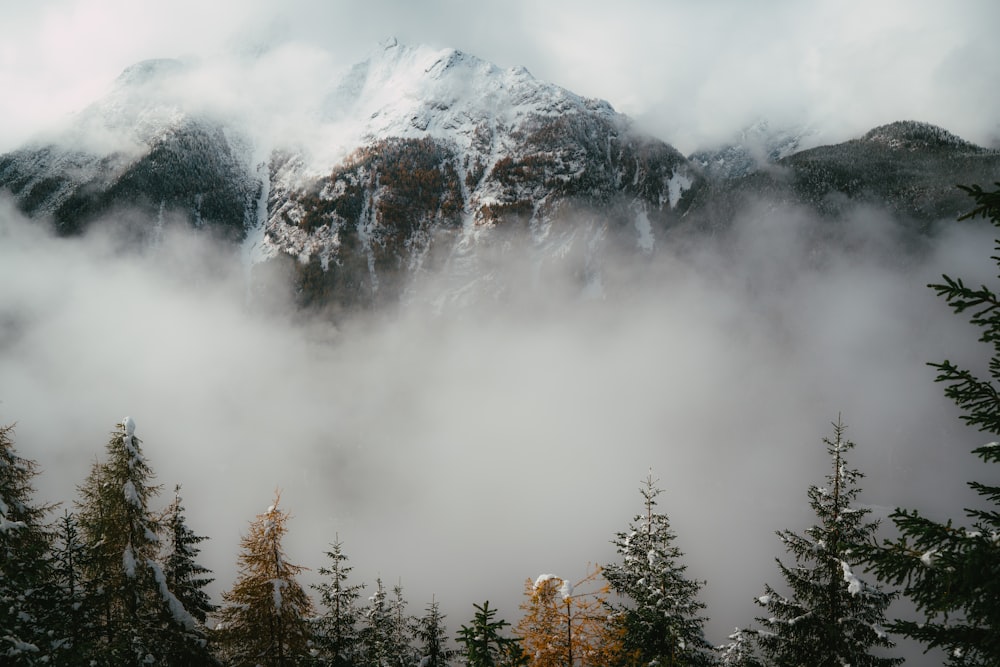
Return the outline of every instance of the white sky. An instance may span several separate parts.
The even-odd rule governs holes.
[[[913,119],[935,123],[979,144],[993,144],[1000,136],[1000,43],[992,32],[1000,21],[1000,4],[989,0],[968,0],[946,3],[925,0],[716,2],[649,1],[597,2],[590,0],[439,2],[375,1],[353,3],[312,0],[206,2],[199,0],[160,2],[125,0],[52,0],[32,3],[4,3],[0,9],[0,114],[0,150],[10,150],[35,131],[90,103],[129,64],[150,57],[202,56],[293,44],[304,50],[320,49],[332,69],[361,60],[374,44],[393,34],[405,42],[459,48],[504,66],[525,65],[535,76],[589,96],[604,98],[685,152],[727,136],[761,116],[780,123],[810,123],[830,142],[848,138],[887,121]],[[287,78],[322,76],[314,59]]]

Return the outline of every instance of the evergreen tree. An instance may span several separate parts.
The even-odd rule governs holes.
[[[750,632],[736,628],[735,632],[729,636],[729,642],[717,648],[720,655],[720,660],[719,664],[723,667],[763,667],[763,663],[757,658],[756,643],[756,633]]]
[[[51,508],[34,504],[33,480],[37,473],[37,463],[17,455],[11,436],[13,425],[0,427],[0,656],[4,665],[26,665],[43,664],[51,661],[54,651],[67,642],[61,628],[53,625],[54,602],[53,577],[49,551],[52,536],[44,520]]]
[[[174,499],[164,514],[165,542],[166,551],[163,557],[163,572],[168,587],[191,615],[203,625],[209,615],[216,610],[205,588],[215,579],[207,576],[211,571],[195,561],[201,549],[197,546],[208,537],[196,535],[187,525],[185,511],[180,495],[180,485],[175,485]]]
[[[88,553],[84,563],[84,579],[97,616],[94,660],[120,665],[170,664],[176,646],[187,646],[192,654],[207,655],[206,643],[197,623],[167,586],[163,571],[157,560],[160,544],[161,525],[148,509],[148,504],[161,488],[152,484],[153,473],[142,452],[140,439],[134,436],[135,422],[127,416],[112,434],[106,449],[106,462],[95,464],[80,490],[78,521]]]
[[[845,426],[838,419],[832,439],[823,439],[833,467],[824,487],[810,486],[807,495],[819,522],[800,535],[788,530],[778,531],[778,535],[795,560],[794,566],[787,566],[777,559],[779,569],[790,591],[790,596],[781,595],[768,584],[756,603],[768,610],[768,617],[757,619],[763,628],[757,636],[763,652],[775,667],[809,665],[815,667],[887,667],[901,663],[902,659],[877,656],[872,650],[891,648],[893,644],[882,629],[886,611],[894,596],[860,580],[852,570],[860,562],[855,546],[871,540],[878,525],[866,519],[869,510],[853,506],[859,491],[857,484],[862,477],[861,472],[847,467],[845,455],[855,445],[844,437]]]
[[[413,630],[415,623],[414,619],[405,613],[407,603],[404,598],[402,585],[398,583],[393,588],[393,594],[389,604],[389,651],[388,664],[394,667],[407,667],[417,661],[417,654],[412,644]]]
[[[581,592],[581,586],[596,584],[601,570],[596,568],[582,580],[576,584],[555,575],[541,574],[534,582],[526,581],[525,594],[528,600],[521,606],[525,612],[518,624],[517,633],[521,639],[524,653],[532,667],[571,667],[576,664],[589,665],[613,665],[622,660],[621,635],[605,607],[606,586],[599,587],[596,591]]]
[[[238,561],[239,575],[232,589],[223,594],[224,605],[219,613],[216,634],[221,662],[231,667],[287,667],[304,664],[310,659],[311,646],[310,619],[313,613],[311,600],[296,578],[305,568],[289,563],[282,546],[282,540],[287,531],[288,514],[279,509],[280,493],[272,505],[252,522],[247,536],[242,539]]]
[[[420,667],[447,667],[454,653],[447,645],[448,637],[444,621],[445,616],[440,613],[438,602],[433,600],[427,607],[425,613],[417,623],[414,633],[420,645]]]
[[[903,595],[912,600],[923,619],[895,621],[890,629],[947,652],[950,666],[1000,666],[1000,485],[972,482],[968,484],[982,499],[982,507],[965,510],[969,526],[958,525],[950,519],[943,523],[926,518],[916,510],[896,509],[890,516],[900,537],[867,550],[866,558],[879,579],[903,588]],[[1000,434],[1000,394],[996,388],[1000,380],[1000,295],[984,285],[976,289],[946,275],[942,283],[929,285],[939,296],[943,296],[957,314],[971,312],[970,322],[983,330],[979,340],[991,347],[987,379],[947,361],[931,364],[938,372],[936,380],[946,385],[945,394],[960,407],[965,423],[994,437]],[[975,208],[959,220],[983,216],[1000,229],[1000,181],[994,191],[984,191],[980,186],[962,187],[975,200]],[[1000,463],[1000,444],[994,441],[972,450],[985,463]],[[1000,268],[1000,239],[996,240],[994,261]]]
[[[166,659],[170,664],[199,665],[218,664],[207,649],[207,639],[206,618],[216,609],[204,588],[215,579],[205,576],[211,572],[195,560],[201,551],[197,545],[206,540],[206,537],[197,535],[187,526],[185,512],[180,496],[180,485],[176,485],[173,501],[164,513],[163,521],[165,550],[163,557],[162,577],[167,588],[197,623],[197,638],[167,633],[165,639],[173,638],[173,643],[164,646]]]
[[[84,585],[89,552],[80,535],[75,515],[66,510],[57,525],[52,557],[58,602],[56,612],[57,625],[63,629],[67,640],[66,649],[56,662],[67,667],[89,665],[97,630],[93,621],[96,607],[93,597]]]
[[[348,585],[347,580],[353,568],[347,564],[348,558],[343,552],[342,544],[338,537],[327,554],[331,566],[318,569],[319,574],[326,577],[326,581],[311,586],[320,594],[320,601],[326,612],[315,620],[314,625],[315,642],[322,664],[334,667],[349,667],[356,664],[359,648],[359,624],[361,611],[356,604],[364,587],[363,584]]]
[[[619,532],[614,540],[621,562],[604,567],[604,575],[613,591],[623,598],[625,602],[611,605],[624,630],[624,650],[629,659],[640,665],[705,665],[714,663],[713,647],[705,640],[703,629],[706,619],[700,615],[705,606],[697,598],[703,583],[686,577],[686,566],[681,561],[683,554],[675,544],[675,537],[666,514],[654,511],[657,496],[662,493],[650,473],[640,490],[646,511],[635,516],[627,532]]]
[[[363,626],[360,632],[361,664],[370,667],[388,667],[391,663],[392,623],[391,612],[388,606],[386,591],[380,578],[377,577],[375,589],[363,614]]]
[[[506,620],[495,620],[497,610],[490,607],[487,600],[483,605],[474,604],[475,614],[471,624],[461,626],[457,639],[461,647],[459,652],[466,667],[512,667],[527,663],[518,638],[502,636],[502,630],[510,625]]]

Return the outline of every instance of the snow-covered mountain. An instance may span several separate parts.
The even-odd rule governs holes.
[[[315,84],[319,100],[294,138],[264,134],[243,113],[220,114],[187,92],[205,71],[205,63],[162,60],[139,63],[124,71],[109,94],[80,113],[69,130],[0,157],[0,184],[29,215],[50,218],[62,234],[79,233],[96,220],[113,216],[139,241],[155,240],[158,227],[178,219],[243,244],[248,261],[290,274],[298,304],[317,307],[371,305],[399,299],[420,276],[446,272],[458,286],[488,279],[490,256],[497,252],[521,252],[536,266],[555,263],[569,266],[585,285],[600,288],[600,259],[611,248],[640,254],[654,252],[673,228],[716,230],[729,223],[747,196],[769,196],[804,204],[832,216],[847,202],[875,203],[923,225],[962,206],[955,182],[990,182],[1000,165],[998,153],[978,148],[936,127],[915,123],[891,124],[849,143],[801,150],[816,139],[807,128],[771,129],[765,121],[752,126],[730,145],[684,157],[669,144],[640,132],[606,102],[586,98],[535,78],[523,68],[504,69],[458,50],[404,45],[389,39],[358,64]]]

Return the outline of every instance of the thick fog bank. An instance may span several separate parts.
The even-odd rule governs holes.
[[[215,595],[232,584],[240,535],[279,489],[292,518],[286,546],[291,560],[315,569],[326,564],[322,552],[339,534],[359,582],[402,583],[413,614],[434,596],[445,605],[451,631],[471,618],[471,604],[488,599],[515,623],[524,579],[553,571],[570,579],[615,556],[609,542],[642,508],[638,487],[650,467],[664,489],[660,508],[669,514],[693,576],[704,580],[710,640],[720,644],[732,627],[751,624],[763,583],[781,584],[772,557],[784,555],[774,530],[811,525],[805,490],[829,473],[823,443],[839,413],[857,445],[850,462],[866,474],[861,499],[881,517],[893,506],[917,507],[936,517],[956,516],[975,500],[964,482],[984,477],[970,452],[983,438],[962,425],[925,363],[947,358],[983,369],[986,359],[974,329],[955,316],[924,286],[946,272],[974,283],[992,282],[992,229],[982,223],[946,223],[931,241],[905,244],[894,224],[869,209],[839,223],[847,242],[833,243],[826,224],[799,210],[763,203],[747,207],[731,234],[665,247],[650,261],[605,259],[600,293],[566,290],[566,283],[511,258],[492,278],[507,285],[502,298],[485,297],[459,308],[431,308],[441,294],[415,293],[400,310],[328,324],[259,313],[248,303],[238,254],[183,231],[168,231],[159,247],[139,256],[124,250],[100,227],[85,239],[56,239],[3,205],[0,222],[0,423],[17,422],[15,437],[20,454],[41,462],[40,496],[69,503],[118,420],[131,414],[149,461],[167,490],[181,482],[192,528],[208,537],[202,559],[216,574]],[[426,289],[445,289],[446,281],[428,280]]]

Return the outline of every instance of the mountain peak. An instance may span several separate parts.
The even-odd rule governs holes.
[[[933,148],[943,148],[948,147],[981,150],[979,147],[938,126],[929,123],[910,120],[894,122],[874,128],[867,132],[860,141],[883,144],[890,148],[911,150]]]

